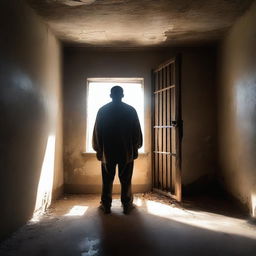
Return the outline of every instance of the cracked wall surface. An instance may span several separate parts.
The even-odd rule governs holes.
[[[167,46],[181,44],[191,44],[201,42],[209,42],[218,40],[234,22],[251,4],[252,0],[189,0],[162,0],[160,1],[150,0],[48,0],[27,0],[30,4],[51,28],[59,38],[67,43],[75,44],[81,44],[89,46],[119,46],[123,47],[156,46]]]

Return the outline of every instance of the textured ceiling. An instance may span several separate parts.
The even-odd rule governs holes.
[[[73,44],[77,43],[89,46],[119,46],[123,47],[160,46],[168,46],[180,44],[192,44],[200,42],[209,42],[217,40],[251,4],[252,0],[27,0],[29,3],[51,28],[62,41]]]

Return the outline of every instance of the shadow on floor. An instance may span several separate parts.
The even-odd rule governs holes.
[[[135,209],[128,215],[122,215],[114,213],[106,215],[99,211],[99,217],[101,221],[100,231],[101,230],[100,236],[101,238],[101,254],[99,255],[106,256],[129,256],[145,255],[149,256],[154,255],[158,255],[154,251],[154,240],[150,238],[147,234],[147,230],[142,219],[143,217],[139,212],[139,210]]]
[[[255,256],[256,246],[256,240],[245,236],[230,234],[220,230],[219,232],[197,227],[162,217],[157,216],[146,213],[138,209],[128,216],[112,214],[113,215],[106,215],[99,213],[99,217],[101,221],[100,229],[101,251],[101,256],[139,256],[143,255],[156,256],[164,256],[177,255],[181,256],[196,255],[201,255],[214,256],[219,255],[224,256],[233,255],[246,255]]]
[[[249,218],[249,210],[236,199],[226,192],[225,190],[217,180],[207,177],[203,177],[195,182],[183,188],[183,200],[181,205],[185,208],[197,211],[197,210],[210,212],[236,218],[247,219]]]
[[[156,209],[155,214],[151,213],[145,204],[135,210],[129,215],[122,215],[122,209],[118,204],[113,207],[113,211],[110,215],[106,215],[98,210],[98,196],[75,196],[64,200],[60,200],[53,206],[51,215],[46,215],[43,219],[38,222],[24,226],[21,230],[17,232],[8,240],[0,246],[0,256],[7,256],[115,256],[189,256],[193,255],[222,256],[255,256],[256,248],[256,237],[255,230],[238,223],[237,230],[231,224],[225,223],[225,217],[209,215],[209,223],[201,222],[200,213],[191,216],[192,221],[191,224],[185,223],[186,218],[181,217],[177,220],[172,213],[165,217],[157,215],[161,212],[160,206]],[[67,216],[65,215],[73,205],[83,205],[88,207],[87,211],[81,216]],[[207,228],[216,223],[220,224],[220,228],[212,227],[215,229]],[[179,214],[180,209],[174,214]]]

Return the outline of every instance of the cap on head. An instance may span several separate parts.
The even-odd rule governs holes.
[[[113,99],[120,99],[124,97],[123,90],[123,88],[119,86],[115,86],[111,88],[111,92],[110,97]]]

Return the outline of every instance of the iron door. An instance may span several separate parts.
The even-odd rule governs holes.
[[[153,177],[153,190],[160,193],[170,196],[176,200],[181,201],[182,194],[181,187],[181,144],[182,132],[181,105],[180,80],[180,56],[171,59],[161,65],[153,71],[153,90],[152,121],[153,119],[152,128],[152,138],[153,151],[152,155]]]

